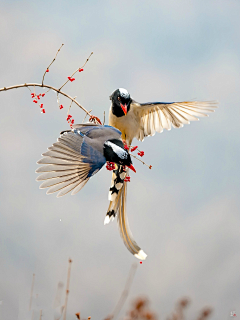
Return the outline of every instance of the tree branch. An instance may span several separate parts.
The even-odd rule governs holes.
[[[56,92],[66,97],[76,104],[79,107],[88,115],[91,116],[91,113],[88,111],[82,106],[81,106],[79,102],[78,102],[73,98],[67,94],[63,92],[58,89],[48,85],[35,83],[26,83],[24,84],[15,85],[13,86],[0,88],[0,92],[2,91],[6,91],[17,88],[28,87],[38,87],[47,88]]]
[[[78,71],[84,68],[85,64],[86,65],[90,58],[93,53],[92,51],[91,53],[85,62],[83,66],[79,68],[75,71],[74,72],[70,77],[71,79],[73,75]],[[69,79],[59,88],[59,93],[60,91],[70,80]]]
[[[64,44],[62,44],[60,48],[58,50],[54,58],[47,68],[43,76],[42,82],[42,86],[43,84],[45,75],[47,71],[47,69],[48,71],[50,67],[56,59],[57,56],[59,52]]]

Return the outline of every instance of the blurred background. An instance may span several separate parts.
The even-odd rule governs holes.
[[[146,152],[143,159],[154,167],[150,170],[135,160],[136,174],[131,174],[131,182],[128,186],[128,198],[127,209],[130,227],[136,241],[149,256],[137,269],[128,301],[140,294],[148,296],[153,310],[164,320],[179,297],[188,296],[193,302],[186,313],[190,320],[205,304],[215,308],[211,319],[230,319],[230,312],[234,310],[239,315],[240,260],[239,255],[240,233],[239,199],[240,81],[240,2],[235,0],[205,1],[201,0],[153,1],[7,1],[2,0],[0,15],[0,87],[29,82],[41,83],[42,76],[60,46],[64,45],[45,79],[45,83],[59,88],[74,71],[84,63],[90,52],[95,52],[83,72],[76,74],[76,81],[66,85],[64,91],[73,96],[88,110],[93,109],[93,114],[103,119],[103,111],[107,114],[110,106],[109,95],[118,87],[126,88],[134,99],[140,102],[156,101],[219,100],[219,109],[213,114],[189,125],[146,138],[144,142],[133,142]],[[61,131],[68,128],[65,115],[70,101],[60,98],[65,109],[59,110],[54,92],[50,92],[42,99],[46,113],[41,114],[38,106],[33,103],[28,88],[0,92],[1,117],[0,197],[0,315],[2,320],[24,319],[28,307],[33,272],[35,276],[34,296],[38,295],[36,305],[43,310],[43,319],[52,319],[54,301],[59,280],[66,285],[69,256],[73,260],[72,265],[68,311],[68,319],[75,319],[74,314],[79,311],[85,317],[91,315],[93,319],[101,319],[112,311],[122,291],[132,262],[136,260],[125,248],[119,234],[116,221],[104,227],[103,223],[108,204],[107,196],[112,174],[104,169],[91,179],[79,194],[58,199],[53,195],[47,196],[36,181],[36,162],[51,144],[55,142]],[[76,123],[81,123],[85,115],[76,105],[71,111]],[[37,94],[46,91],[39,88]]]

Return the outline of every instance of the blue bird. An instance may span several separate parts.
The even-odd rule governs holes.
[[[61,132],[57,142],[47,149],[49,150],[41,155],[44,157],[36,163],[43,165],[36,170],[36,173],[40,173],[36,180],[43,181],[39,188],[49,188],[47,194],[58,192],[57,197],[63,196],[70,192],[73,196],[82,189],[91,177],[99,171],[107,161],[117,163],[117,174],[113,173],[114,179],[111,188],[118,192],[120,189],[119,196],[124,189],[122,188],[127,172],[125,166],[136,172],[132,164],[131,158],[127,150],[124,149],[124,145],[121,138],[121,132],[117,129],[107,125],[95,125],[90,123],[77,125],[71,130]],[[123,206],[118,217],[119,230],[124,243],[130,252],[140,259],[145,259],[146,255],[136,243],[133,239],[127,222],[127,218],[124,214],[125,210]],[[107,218],[113,218],[109,212]],[[121,205],[125,206],[125,202]]]
[[[90,124],[84,124],[80,125],[75,125],[72,130],[62,132],[56,143],[49,147],[47,152],[42,154],[43,158],[36,163],[45,165],[36,170],[37,173],[41,173],[36,180],[39,181],[44,181],[39,188],[49,188],[47,194],[58,192],[57,198],[70,192],[73,195],[80,191],[90,178],[100,170],[107,161],[128,167],[136,172],[132,164],[131,158],[127,150],[125,150],[121,137],[121,132],[117,129],[107,125],[101,126]]]

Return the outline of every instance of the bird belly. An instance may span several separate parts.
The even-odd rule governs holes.
[[[131,143],[133,139],[136,135],[139,129],[140,125],[136,120],[133,112],[130,110],[127,114],[126,116],[118,117],[117,117],[110,112],[109,119],[109,125],[110,125],[118,129],[122,132],[122,138],[126,140],[128,145],[131,144]]]

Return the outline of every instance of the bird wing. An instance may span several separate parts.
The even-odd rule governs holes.
[[[183,127],[184,124],[188,124],[192,121],[196,121],[199,120],[198,117],[208,117],[208,113],[214,112],[217,107],[217,102],[213,101],[195,101],[173,102],[168,103],[164,102],[155,102],[143,103],[141,104],[133,101],[131,106],[135,115],[140,123],[140,128],[136,134],[136,138],[141,141],[147,136],[153,136],[157,132],[162,132],[164,129],[171,130],[171,125],[175,128]]]
[[[105,138],[105,141],[109,139],[120,139],[122,133],[121,132],[121,131],[111,126],[107,125],[97,125],[90,123],[86,123],[84,124],[79,124],[73,125],[73,129],[78,129],[83,133],[90,138],[95,139],[97,136],[98,140],[100,136]]]
[[[41,173],[36,180],[39,181],[44,181],[40,186],[40,188],[49,188],[47,194],[58,192],[57,198],[58,197],[62,196],[72,191],[71,195],[73,195],[80,191],[92,175],[99,171],[106,161],[105,157],[97,150],[88,144],[88,137],[80,132],[71,132],[65,132],[58,137],[58,142],[54,143],[51,147],[49,147],[47,152],[42,154],[43,158],[36,163],[44,165],[35,170],[37,173]]]

